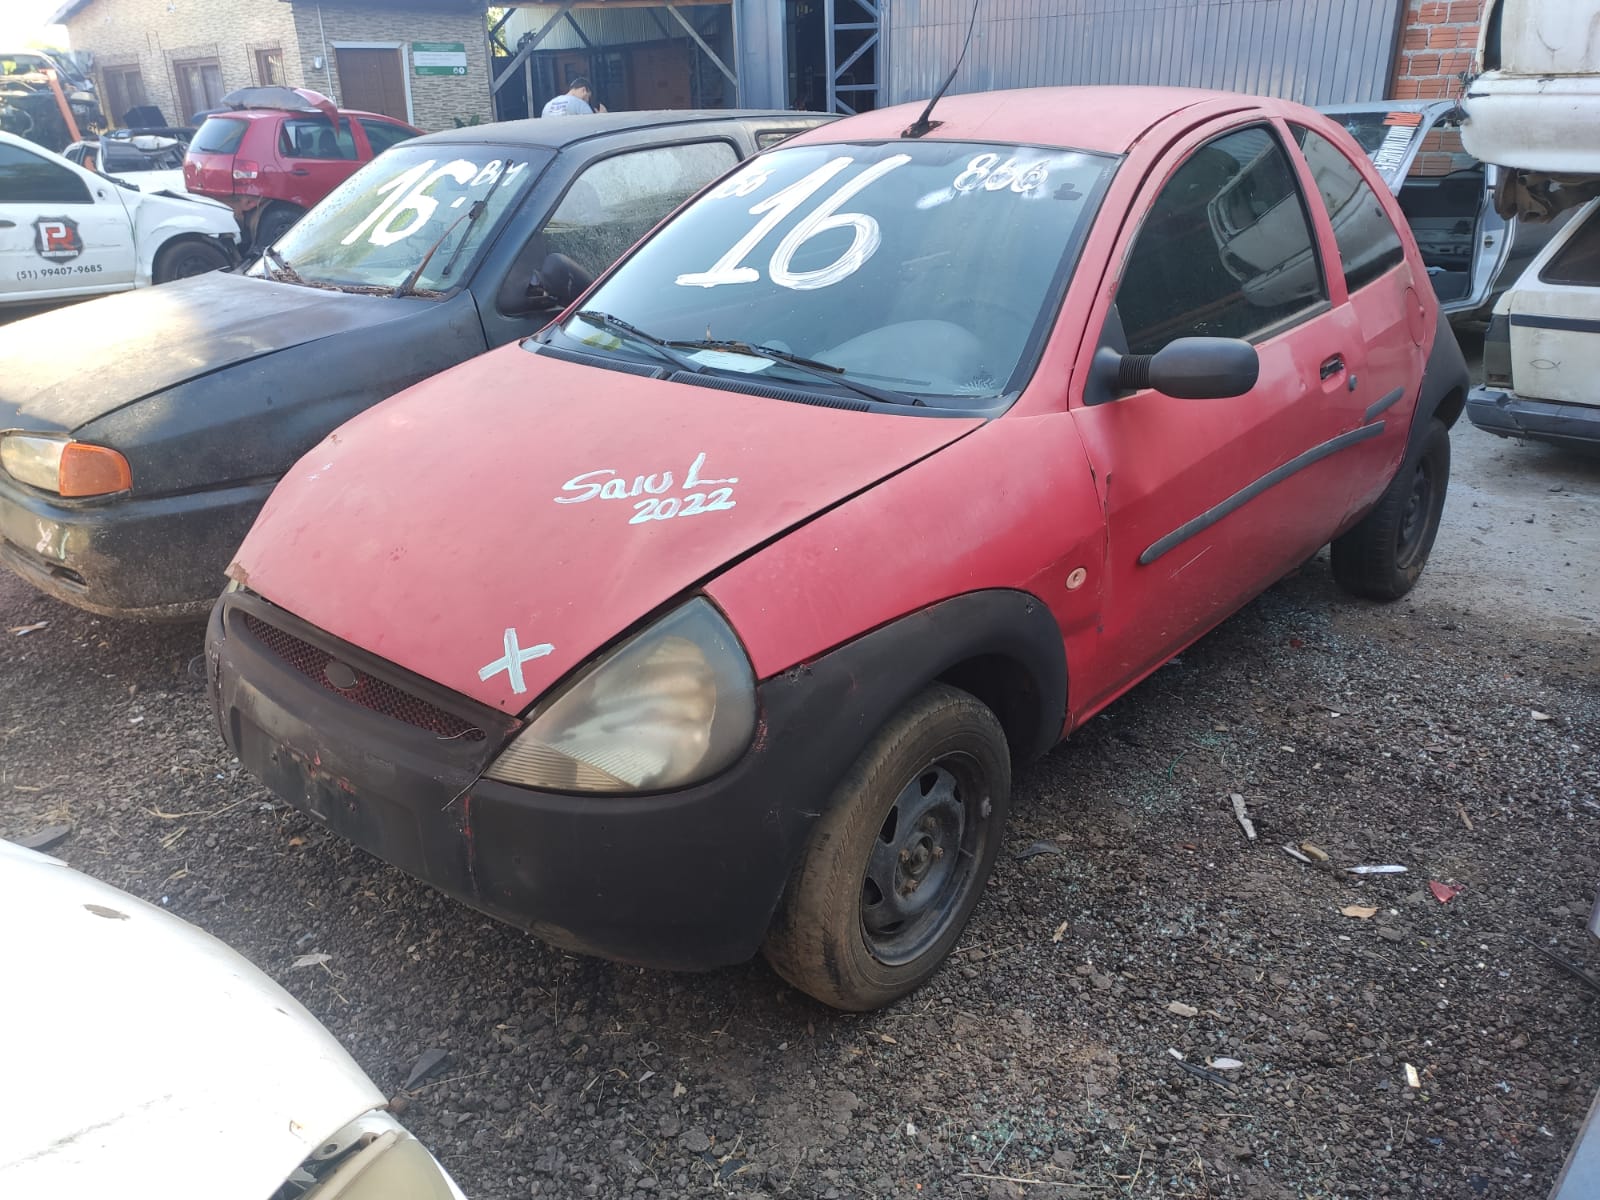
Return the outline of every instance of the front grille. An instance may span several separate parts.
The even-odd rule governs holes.
[[[369,710],[444,738],[483,741],[486,732],[470,722],[400,688],[348,664],[355,677],[355,683],[349,688],[336,687],[327,677],[326,669],[336,656],[248,613],[244,617],[245,628],[260,644],[296,671],[325,689]]]

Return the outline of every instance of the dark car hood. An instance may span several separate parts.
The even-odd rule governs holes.
[[[225,273],[212,274],[74,305],[0,327],[0,428],[69,432],[130,403],[211,372],[273,352],[398,319],[433,301],[356,295]]]

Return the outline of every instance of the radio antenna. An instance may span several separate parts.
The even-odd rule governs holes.
[[[906,128],[900,135],[904,138],[920,138],[943,123],[931,120],[931,115],[935,106],[953,82],[963,62],[971,40],[976,17],[981,0],[974,0],[968,28],[962,48],[955,65],[945,80],[932,97],[916,122]]]

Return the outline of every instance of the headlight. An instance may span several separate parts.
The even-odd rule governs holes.
[[[22,434],[9,434],[0,439],[0,466],[14,478],[28,485],[66,497],[87,497],[111,494],[129,490],[132,484],[130,467],[123,455],[112,449],[57,437]]]
[[[703,780],[727,767],[744,751],[754,729],[756,710],[753,671],[732,630],[708,600],[696,598],[599,658],[589,669],[546,706],[488,769],[487,778],[550,790],[619,793],[677,788]]]

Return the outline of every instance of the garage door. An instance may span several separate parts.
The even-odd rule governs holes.
[[[1314,104],[1346,103],[1384,98],[1397,48],[1403,0],[1139,0],[1138,4],[1117,0],[984,0],[979,10],[972,45],[952,91],[1077,84],[1158,84],[1217,88],[1274,95]],[[972,11],[972,0],[901,0],[885,8],[891,100],[897,102],[930,96],[955,63]]]

